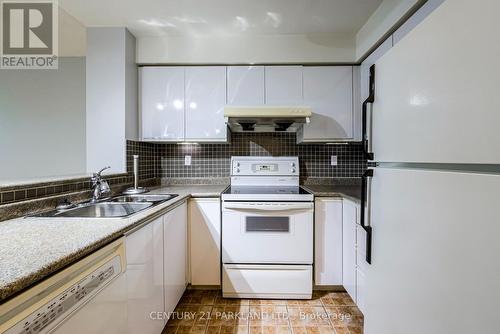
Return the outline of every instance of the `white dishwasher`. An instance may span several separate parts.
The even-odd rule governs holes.
[[[124,239],[121,238],[36,285],[18,296],[0,305],[0,333],[12,334],[22,333],[26,334],[51,333],[65,334],[92,333],[125,333],[127,329],[127,294],[125,274],[126,265]]]

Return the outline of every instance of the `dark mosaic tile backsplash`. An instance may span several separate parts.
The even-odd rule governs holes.
[[[111,185],[131,184],[133,180],[133,154],[139,154],[139,174],[141,181],[163,178],[207,178],[230,177],[230,156],[299,156],[301,178],[345,178],[360,177],[366,168],[366,163],[363,159],[362,146],[358,143],[327,145],[320,144],[297,145],[295,134],[291,133],[271,133],[251,134],[233,133],[230,144],[167,144],[127,141],[127,173],[106,178]],[[26,200],[82,191],[91,189],[89,178],[81,178],[40,184],[0,188],[0,204],[5,204],[19,202]],[[330,158],[333,154],[338,157],[338,166],[330,166]],[[184,165],[184,155],[191,155],[192,159],[190,167]]]
[[[130,178],[130,182],[133,182],[133,155],[139,155],[139,179],[142,180],[155,178],[159,176],[160,161],[159,157],[160,147],[158,144],[143,142],[131,141],[127,141],[126,151],[127,157],[126,156],[127,173]]]
[[[313,177],[360,177],[366,167],[366,163],[363,159],[362,148],[361,144],[357,143],[329,145],[319,144],[297,145],[295,133],[254,133],[250,134],[234,133],[230,144],[225,145],[217,144],[159,144],[160,150],[160,178],[181,178],[226,177],[230,176],[230,156],[299,156],[301,176],[303,179]],[[338,159],[338,166],[330,166],[331,155],[336,155]],[[184,166],[184,155],[191,155],[191,166]]]

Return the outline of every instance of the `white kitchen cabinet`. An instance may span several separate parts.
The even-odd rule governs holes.
[[[343,234],[342,247],[343,254],[342,261],[343,271],[342,269],[343,277],[342,279],[344,287],[353,300],[356,301],[356,230],[357,208],[356,204],[350,200],[344,199],[343,202],[343,209],[342,230]]]
[[[226,67],[222,66],[194,66],[185,68],[185,126],[186,128],[185,139],[189,141],[226,141],[227,135],[227,128],[224,117],[224,107],[226,103]]]
[[[315,285],[342,285],[342,221],[343,217],[342,212],[342,199],[336,198],[316,198],[315,203]]]
[[[303,105],[303,66],[265,66],[265,103],[268,105]]]
[[[353,99],[353,66],[307,66],[303,68],[303,83],[304,105],[310,106],[312,110],[311,122],[303,127],[298,137],[299,142],[325,142],[339,140],[352,140],[354,128]]]
[[[174,311],[186,288],[186,275],[187,253],[187,204],[185,203],[165,214],[163,218],[164,225],[163,227],[164,251],[164,284],[165,290],[164,294],[165,304],[165,312],[169,313]]]
[[[180,141],[184,139],[185,135],[184,86],[184,67],[142,67],[139,69],[140,79],[140,90],[141,138],[145,140]]]
[[[250,106],[263,105],[265,102],[265,97],[264,80],[265,82],[264,66],[227,66],[227,105],[244,106]]]
[[[221,215],[220,200],[217,198],[197,198],[189,200],[189,235],[190,261],[190,281],[192,285],[220,285],[221,267],[220,269],[221,255]]]
[[[150,312],[163,312],[164,308],[163,299],[163,220],[161,217],[129,235],[126,238],[126,249],[127,269],[126,274],[127,280],[128,328],[130,333],[160,333],[164,325],[162,321],[154,320],[150,319]]]

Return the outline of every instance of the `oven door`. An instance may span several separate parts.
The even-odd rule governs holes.
[[[243,264],[247,263],[258,264],[312,264],[313,260],[313,202],[224,202],[222,210],[222,257],[223,263]]]

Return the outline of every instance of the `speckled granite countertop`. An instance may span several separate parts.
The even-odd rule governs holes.
[[[152,215],[168,209],[190,197],[218,197],[228,185],[187,185],[185,186],[166,186],[154,188],[150,193],[167,194],[178,194],[179,196],[152,208],[145,210],[125,219],[115,218],[98,219],[60,218],[55,219],[47,218],[21,218],[0,222],[0,303],[13,295],[89,254],[112,241],[143,222]]]
[[[302,187],[307,190],[313,193],[317,197],[340,197],[347,198],[359,203],[361,195],[361,185],[303,185]]]

